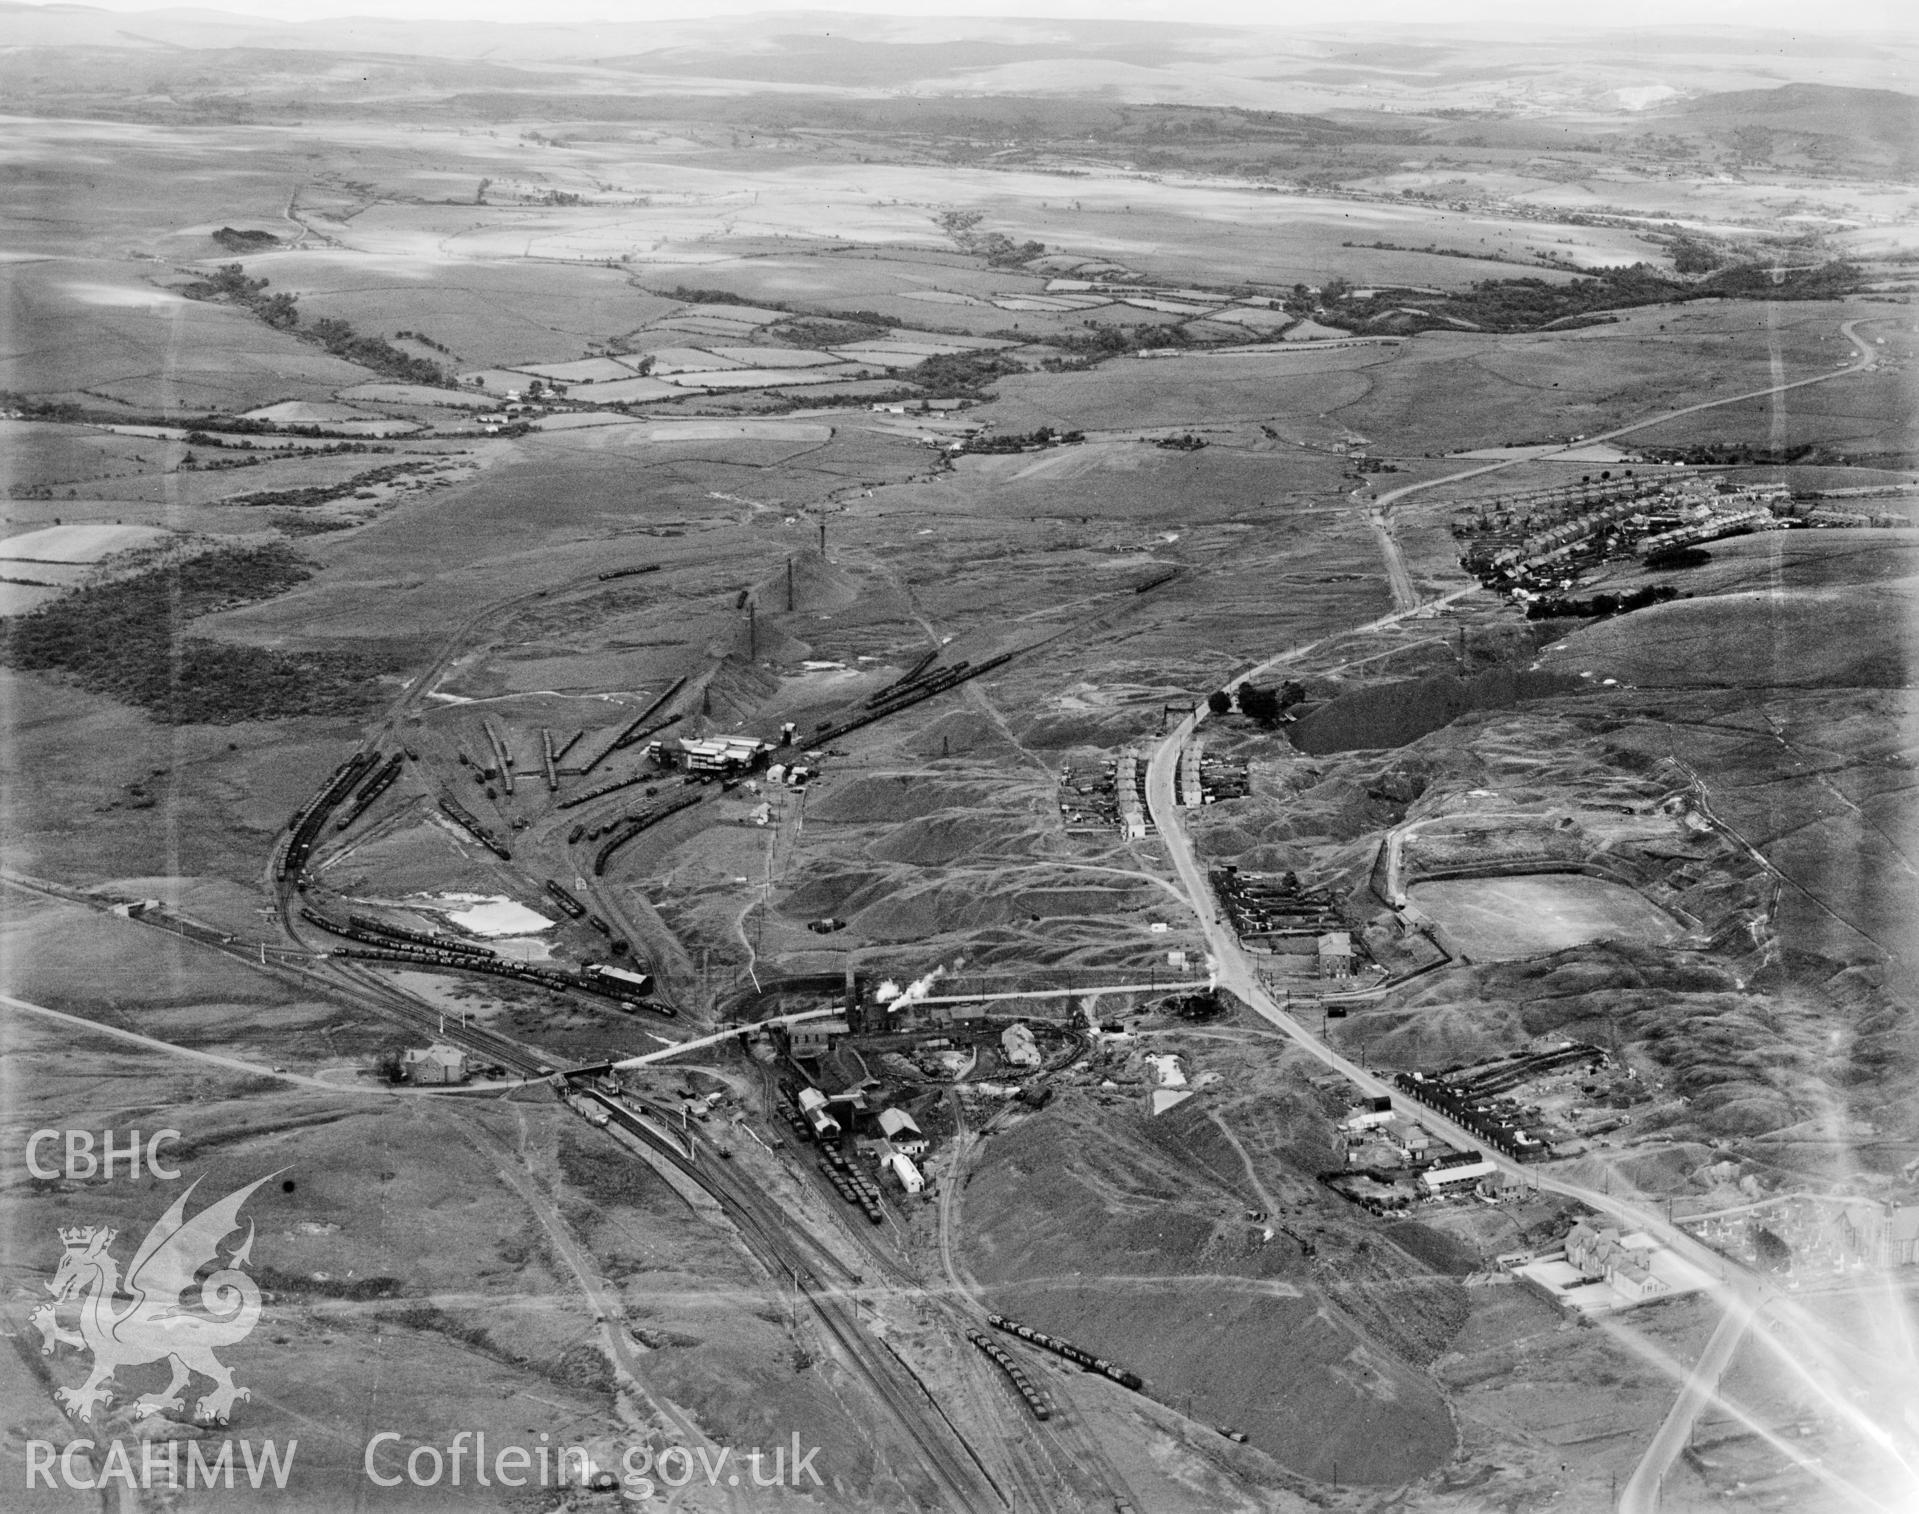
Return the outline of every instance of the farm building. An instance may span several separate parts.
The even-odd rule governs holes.
[[[408,1081],[420,1085],[449,1085],[465,1082],[468,1074],[466,1053],[458,1047],[444,1043],[435,1043],[425,1049],[409,1049],[403,1054],[402,1067]]]
[[[913,1118],[903,1110],[889,1107],[879,1112],[878,1123],[880,1131],[896,1150],[911,1155],[924,1155],[929,1145],[927,1139]]]
[[[1042,1060],[1031,1030],[1023,1024],[1014,1024],[1002,1032],[1001,1041],[1002,1056],[1008,1064],[1017,1067],[1038,1067]]]

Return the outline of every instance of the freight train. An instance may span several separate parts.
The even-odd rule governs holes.
[[[683,674],[615,736],[611,742],[581,767],[582,773],[589,773],[614,752],[637,743],[650,733],[645,723],[679,693],[689,679]]]
[[[596,877],[604,874],[606,866],[613,853],[642,832],[680,810],[700,802],[702,795],[698,793],[684,793],[679,796],[661,801],[646,809],[617,822],[610,837],[596,854],[593,865],[593,873]]]
[[[630,982],[594,976],[580,976],[459,948],[465,944],[417,946],[366,930],[353,923],[340,924],[304,907],[301,916],[320,928],[363,944],[332,949],[332,955],[360,960],[457,969],[530,982],[557,992],[579,991],[614,999],[627,1012],[642,1010],[668,1018],[678,1018],[674,1007],[639,996]]]
[[[872,1225],[884,1225],[885,1218],[877,1185],[859,1171],[838,1152],[830,1147],[823,1147],[820,1171],[845,1201],[861,1209]]]
[[[655,1000],[629,997],[627,993],[592,981],[579,979],[569,974],[498,959],[487,960],[454,953],[391,944],[334,948],[331,955],[354,959],[428,967],[441,967],[477,972],[529,982],[556,992],[581,991],[617,999],[620,1007],[630,1012],[642,1010],[668,1018],[677,1018],[677,1009]]]
[[[512,853],[486,826],[456,801],[449,797],[442,797],[439,803],[440,811],[472,837],[504,860],[511,860]]]
[[[545,885],[546,892],[568,917],[577,920],[583,918],[587,913],[586,908],[571,892],[555,880],[548,879]]]
[[[1074,1345],[997,1314],[988,1315],[988,1322],[997,1329],[1016,1336],[1073,1362],[1087,1370],[1099,1373],[1133,1391],[1143,1390],[1144,1382],[1138,1375],[1102,1358],[1097,1358]]]
[[[913,663],[902,676],[865,700],[864,704],[871,705],[919,680],[939,654],[940,649],[936,647],[928,651]]]
[[[559,801],[555,805],[556,809],[568,809],[590,802],[605,795],[642,782],[652,775],[637,774],[609,782]]]
[[[349,828],[398,777],[405,759],[397,752],[356,794],[352,807],[336,824],[336,830],[344,831]]]
[[[357,934],[387,937],[421,945],[431,948],[491,959],[497,955],[489,948],[457,939],[395,926],[357,914],[349,914],[348,924]]]
[[[899,698],[922,683],[929,685],[937,681],[962,672],[971,666],[970,661],[964,659],[927,676],[926,671],[937,651],[917,663],[914,668],[894,683],[883,688],[863,701],[864,706],[870,707]]]
[[[1050,1405],[1028,1377],[1023,1368],[1013,1357],[982,1332],[969,1328],[965,1333],[967,1339],[999,1365],[1025,1400],[1036,1418],[1042,1421],[1049,1420],[1053,1414]]]
[[[838,722],[829,722],[814,731],[808,739],[810,746],[822,746],[866,725],[912,706],[960,684],[1002,666],[1019,653],[1015,651],[1000,654],[978,665],[962,662],[915,682],[895,684],[868,699],[866,707],[849,718]]]
[[[378,751],[361,751],[355,753],[337,768],[326,784],[304,808],[295,814],[290,823],[291,838],[281,860],[280,875],[283,879],[296,878],[310,855],[329,814],[369,773],[379,761]]]

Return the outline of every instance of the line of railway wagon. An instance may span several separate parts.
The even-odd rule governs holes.
[[[398,779],[405,758],[396,752],[360,789],[354,798],[352,806],[336,824],[336,830],[345,831]]]
[[[473,956],[487,960],[496,960],[497,954],[487,947],[453,938],[386,924],[358,914],[349,914],[348,924],[353,933],[361,937],[383,937],[416,944],[433,949]],[[327,929],[332,928],[318,913],[310,909],[302,909],[303,916]]]
[[[319,837],[328,815],[369,773],[380,759],[377,751],[362,750],[353,754],[337,768],[326,784],[290,822],[291,837],[281,861],[280,876],[284,879],[297,878]]]
[[[1116,1364],[1094,1356],[1073,1344],[997,1314],[990,1314],[987,1320],[993,1327],[1054,1353],[1090,1371],[1096,1372],[1133,1391],[1142,1391],[1145,1382],[1138,1375]]]
[[[704,796],[694,791],[662,801],[617,822],[609,839],[601,846],[594,859],[592,871],[595,877],[602,876],[612,854],[642,832],[680,810],[699,803]]]
[[[688,675],[682,675],[614,736],[610,743],[582,765],[579,770],[581,775],[587,774],[615,752],[635,744],[649,734],[646,722],[675,697],[688,681]]]
[[[557,801],[554,808],[561,810],[576,807],[622,789],[654,779],[659,775],[642,773],[632,775],[605,783],[593,788]]]
[[[342,924],[303,906],[301,917],[323,930],[363,944],[335,949],[332,954],[347,958],[449,968],[510,978],[535,984],[557,992],[579,991],[614,1000],[626,1010],[643,1010],[668,1018],[678,1018],[676,1009],[653,999],[635,997],[616,980],[608,981],[556,971],[475,951],[463,943],[440,943],[434,946],[414,945],[410,941],[435,939],[408,932],[403,940],[391,939],[400,929],[379,927],[370,930],[354,924]]]
[[[820,1169],[844,1200],[862,1210],[873,1226],[883,1225],[884,1218],[878,1186],[837,1151],[822,1144]]]
[[[871,697],[870,706],[842,721],[825,723],[807,738],[808,746],[821,746],[876,721],[901,711],[944,691],[1002,666],[1019,653],[1015,651],[1000,654],[980,664],[961,663],[911,682],[901,681]]]
[[[587,914],[586,906],[561,884],[557,880],[547,879],[544,886],[547,893],[568,917],[575,920],[583,919]]]
[[[1026,1374],[1024,1368],[1008,1353],[984,1333],[969,1328],[965,1333],[968,1340],[999,1365],[1025,1400],[1035,1418],[1043,1421],[1051,1419],[1053,1411],[1051,1405]]]
[[[472,837],[504,860],[511,860],[512,853],[479,819],[450,797],[442,797],[438,804],[441,812]]]

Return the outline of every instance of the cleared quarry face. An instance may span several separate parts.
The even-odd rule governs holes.
[[[1628,886],[1577,874],[1543,874],[1508,877],[1438,880],[1413,884],[1407,891],[1412,902],[1439,924],[1462,952],[1476,960],[1514,960],[1602,940],[1659,945],[1676,940],[1683,932],[1675,921]]]

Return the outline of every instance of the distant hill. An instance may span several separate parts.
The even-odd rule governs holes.
[[[1901,155],[1919,148],[1919,96],[1890,90],[1857,88],[1810,83],[1793,83],[1773,89],[1729,91],[1689,100],[1664,112],[1705,130],[1761,124],[1776,132],[1842,137],[1854,142],[1870,142]]]
[[[302,98],[354,98],[364,59],[423,60],[540,75],[558,66],[570,72],[560,89],[597,77],[589,92],[711,94],[716,81],[789,93],[1072,97],[1115,104],[1180,103],[1299,112],[1459,109],[1538,120],[1568,105],[1583,112],[1623,90],[1718,90],[1695,104],[1708,111],[1747,95],[1763,102],[1782,74],[1810,82],[1787,87],[1834,97],[1896,93],[1831,87],[1831,80],[1897,86],[1913,76],[1919,48],[1897,37],[1771,32],[1754,27],[1634,28],[1579,23],[1561,31],[1464,23],[1385,28],[1364,21],[1248,24],[1019,16],[848,13],[830,10],[711,14],[687,0],[680,18],[553,22],[531,6],[512,22],[418,18],[378,13],[299,21],[189,7],[120,12],[82,4],[32,5],[0,0],[0,54],[13,59],[1,94],[16,95],[51,53],[110,79],[119,59],[165,84],[197,79],[237,94],[260,94],[248,57],[271,56],[276,72],[296,75],[295,54],[341,60],[334,77],[312,77]],[[368,100],[446,86],[447,77],[410,74],[365,89]],[[29,109],[58,109],[65,80],[29,94]],[[1849,127],[1807,122],[1805,132],[1842,133]],[[1911,132],[1903,115],[1874,130]],[[182,72],[165,76],[169,56]]]

